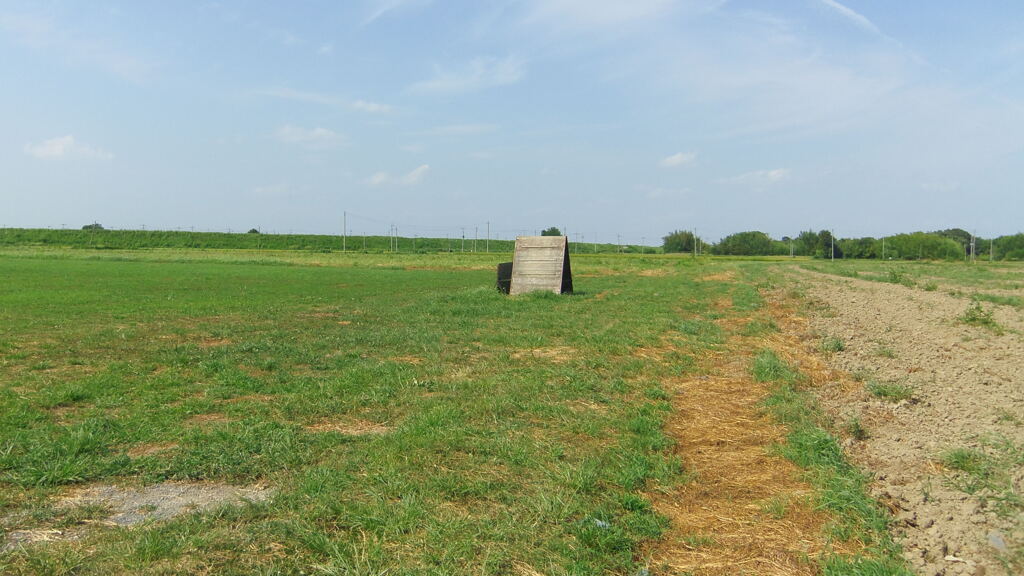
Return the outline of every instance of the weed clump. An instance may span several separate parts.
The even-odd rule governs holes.
[[[840,352],[845,350],[845,344],[842,339],[834,336],[826,337],[821,344],[820,348],[823,353],[830,354]]]
[[[971,325],[986,328],[997,333],[1002,333],[1002,328],[996,321],[992,310],[985,309],[979,301],[975,300],[958,319],[960,322]]]
[[[867,439],[869,435],[867,430],[860,421],[859,418],[853,418],[845,424],[844,429],[853,439],[860,441]]]
[[[884,279],[887,283],[899,284],[908,287],[914,287],[914,281],[902,271],[895,269],[889,269]]]

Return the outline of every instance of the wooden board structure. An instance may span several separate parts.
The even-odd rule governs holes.
[[[536,291],[549,291],[555,293],[571,293],[573,288],[567,236],[521,236],[516,238],[511,281],[510,296]]]

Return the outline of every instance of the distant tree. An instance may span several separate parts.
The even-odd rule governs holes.
[[[553,226],[549,228],[541,231],[541,236],[561,236],[563,235],[559,228]]]
[[[880,257],[880,241],[872,237],[837,240],[837,249],[841,250],[844,258],[851,258],[872,259]]]
[[[842,258],[843,254],[840,239],[834,239],[832,233],[827,230],[823,230],[818,233],[818,243],[813,255],[817,258]]]
[[[249,234],[260,234],[260,231],[254,227],[247,232]]]
[[[719,243],[715,245],[714,253],[726,255],[768,255],[772,254],[773,248],[773,241],[767,234],[757,231],[750,231],[733,234],[722,239]]]
[[[950,260],[963,258],[964,254],[963,247],[955,240],[932,233],[916,232],[908,234],[900,234],[887,237],[887,245],[886,256],[907,260],[930,259],[943,259]]]
[[[665,253],[682,253],[693,252],[695,241],[699,241],[691,231],[674,231],[663,238],[663,249]]]
[[[963,248],[964,254],[969,256],[971,252],[971,244],[972,234],[963,229],[956,228],[933,232],[932,234],[942,237],[951,239],[959,243]]]
[[[795,255],[810,256],[814,256],[818,246],[819,238],[817,233],[811,230],[801,232],[795,240],[794,245],[794,251]]]
[[[84,225],[81,230],[104,230],[104,227],[100,224],[97,222],[93,222],[95,223]]]
[[[999,237],[994,240],[994,246],[995,258],[1001,260],[1024,260],[1024,234],[1019,233],[1011,236],[1003,236]]]

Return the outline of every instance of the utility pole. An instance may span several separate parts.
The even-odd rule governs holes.
[[[343,212],[343,252],[347,252],[347,212]]]
[[[478,226],[475,226],[474,230],[473,253],[476,253],[477,251],[478,229]]]
[[[621,234],[617,234],[617,252],[620,253],[622,252],[621,238]]]
[[[789,246],[790,248],[790,257],[792,258],[794,257],[794,253],[793,240],[794,239],[790,238]]]
[[[884,262],[885,258],[885,238],[883,235],[882,242],[882,259]]]
[[[464,253],[465,243],[465,227],[462,227],[461,243],[460,252]]]
[[[990,262],[994,262],[994,240],[990,238]]]
[[[642,236],[641,241],[641,253],[642,255],[645,254],[645,238],[646,237]]]
[[[489,241],[490,237],[489,226],[489,220],[487,223],[487,238],[485,242],[485,250],[488,254],[489,252]]]
[[[830,250],[831,254],[831,261],[834,262],[834,231],[830,231],[830,236],[831,246]]]

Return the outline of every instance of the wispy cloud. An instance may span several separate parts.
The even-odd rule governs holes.
[[[429,165],[424,164],[415,168],[406,174],[402,175],[393,175],[387,172],[378,172],[367,178],[366,183],[375,187],[390,185],[405,186],[413,186],[419,184],[426,176],[430,170]]]
[[[857,26],[867,31],[879,35],[883,34],[871,20],[859,13],[835,0],[820,0],[823,4],[831,9]]]
[[[692,164],[696,159],[697,155],[693,152],[680,152],[662,159],[659,164],[663,167],[669,168]]]
[[[74,135],[67,135],[33,143],[24,145],[24,152],[35,158],[42,159],[81,158],[108,161],[113,159],[114,155],[110,152],[101,148],[90,146],[76,142]]]
[[[333,54],[334,50],[334,43],[323,43],[317,48],[317,53],[321,55],[329,55]]]
[[[526,75],[526,66],[523,60],[514,56],[509,56],[501,59],[487,57],[475,58],[459,70],[445,70],[437,67],[433,78],[415,83],[411,87],[411,91],[423,93],[458,93],[478,91],[486,88],[516,84]]]
[[[287,144],[295,145],[312,150],[324,150],[334,148],[345,143],[345,138],[340,134],[326,128],[318,127],[308,129],[288,124],[280,127],[275,134],[279,141]]]
[[[63,28],[51,18],[33,14],[0,14],[0,31],[6,32],[20,44],[45,52],[53,52],[73,62],[98,69],[133,83],[140,84],[149,79],[156,66],[142,58],[134,51],[129,51],[113,45],[110,41],[104,38],[91,38],[79,35]]]
[[[785,168],[775,168],[777,169],[761,170],[748,172],[734,176],[721,179],[720,182],[730,184],[753,186],[761,186],[776,183],[788,179],[790,175],[790,170]]]
[[[350,108],[358,111],[370,113],[387,113],[393,110],[391,106],[382,103],[365,100],[351,100],[328,94],[317,92],[297,90],[285,87],[275,87],[255,92],[260,95],[290,101],[327,106],[346,108]]]
[[[427,136],[467,136],[476,135],[493,132],[497,130],[498,126],[493,124],[479,123],[466,123],[462,124],[452,124],[434,127],[428,130],[416,133],[416,135]]]
[[[673,0],[633,0],[625,2],[620,0],[540,0],[535,2],[529,20],[542,20],[581,27],[597,27],[618,26],[635,21],[649,20],[665,14],[677,3]]]
[[[364,112],[375,113],[386,113],[392,111],[392,107],[388,105],[376,102],[361,100],[357,100],[351,103],[351,107]]]
[[[408,8],[429,5],[432,0],[376,0],[371,3],[371,8],[367,16],[361,24],[364,26],[371,24],[377,20],[393,12]]]

